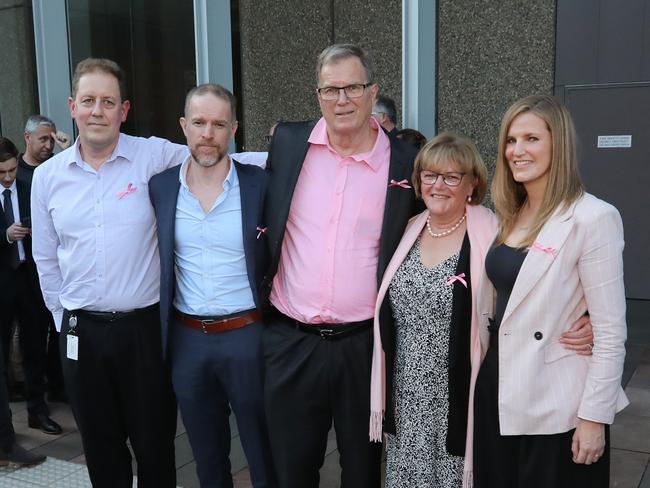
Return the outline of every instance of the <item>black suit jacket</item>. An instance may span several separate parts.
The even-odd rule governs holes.
[[[308,139],[317,121],[280,123],[276,128],[269,152],[267,167],[271,175],[266,197],[265,214],[265,221],[268,226],[266,238],[270,263],[269,268],[263,279],[260,292],[263,302],[267,306],[273,278],[277,270],[290,207],[296,183],[309,147]],[[383,219],[377,271],[377,286],[379,287],[384,272],[401,238],[409,218],[416,212],[415,192],[397,186],[388,187]],[[417,153],[416,148],[390,137],[391,153],[387,186],[391,180],[400,181],[404,179],[411,181],[414,159]]]
[[[3,214],[0,214],[0,285],[2,285],[2,289],[6,290],[5,286],[10,286],[13,282],[15,272],[11,267],[11,248],[6,238],[6,232],[7,228]],[[19,215],[21,221],[31,216],[30,197],[30,188],[24,182],[16,180],[16,189],[19,207]],[[22,241],[25,252],[25,262],[24,266],[27,266],[32,277],[37,281],[37,275],[35,263],[32,254],[32,242],[31,235],[27,235]],[[3,198],[1,194],[5,187],[0,187],[0,198]]]
[[[149,183],[150,198],[155,210],[161,269],[160,308],[163,355],[167,354],[169,324],[172,312],[175,288],[174,253],[176,206],[180,187],[179,174],[181,165],[178,165],[152,177]],[[243,239],[248,277],[256,307],[261,308],[257,291],[263,272],[266,266],[265,251],[262,239],[258,239],[258,227],[264,227],[262,220],[262,208],[268,179],[267,175],[261,168],[250,165],[244,165],[234,161],[239,181],[241,198]]]

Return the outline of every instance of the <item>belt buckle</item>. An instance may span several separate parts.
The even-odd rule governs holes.
[[[215,320],[209,319],[201,319],[200,321],[202,325],[201,325],[203,333],[207,335],[208,331],[206,327],[211,325],[223,323],[227,321],[228,319]]]
[[[333,329],[320,329],[319,332],[320,335],[323,340],[327,339],[331,337],[335,334]]]

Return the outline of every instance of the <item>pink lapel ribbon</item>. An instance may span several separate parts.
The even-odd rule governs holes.
[[[258,231],[257,238],[258,239],[260,238],[262,234],[266,234],[267,230],[267,227],[263,227],[257,226],[256,229]]]
[[[412,188],[408,183],[407,179],[400,180],[402,181],[397,181],[393,179],[392,178],[388,186],[391,187],[398,186],[402,188],[408,189]]]
[[[556,252],[556,250],[552,247],[548,247],[544,246],[538,242],[534,242],[528,249],[529,250],[534,250],[542,252],[555,256]]]
[[[447,284],[450,285],[454,283],[455,281],[459,281],[461,283],[467,288],[467,283],[465,279],[465,273],[461,273],[458,275],[453,275],[448,278]]]
[[[118,200],[119,199],[121,199],[131,193],[135,192],[137,188],[130,182],[128,185],[126,190],[117,193]]]

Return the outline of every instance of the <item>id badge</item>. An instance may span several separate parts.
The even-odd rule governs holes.
[[[66,354],[67,358],[73,360],[78,361],[78,337],[76,334],[77,318],[75,315],[71,315],[69,319],[69,329],[66,336],[67,341]]]

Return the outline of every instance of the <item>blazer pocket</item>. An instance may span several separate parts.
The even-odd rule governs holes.
[[[561,343],[557,342],[553,342],[544,347],[544,359],[545,363],[550,363],[571,355],[576,355],[575,351],[570,350],[565,348]]]

